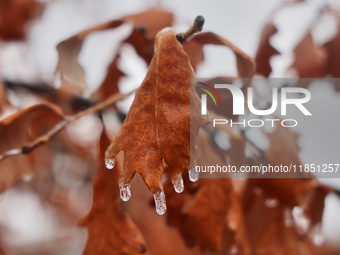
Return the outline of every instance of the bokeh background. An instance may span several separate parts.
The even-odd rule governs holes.
[[[129,0],[125,1],[107,0],[52,0],[41,2],[45,4],[41,17],[34,20],[27,26],[26,41],[0,41],[0,74],[3,80],[17,83],[36,84],[47,84],[57,88],[60,84],[55,74],[58,57],[56,47],[58,43],[86,29],[113,19],[140,12],[152,7],[162,8],[173,13],[175,20],[173,26],[180,32],[186,31],[197,15],[203,15],[205,19],[204,31],[212,31],[227,39],[251,57],[255,57],[260,41],[263,28],[272,19],[279,32],[271,37],[270,44],[281,53],[272,57],[270,61],[273,70],[270,76],[274,78],[297,77],[296,72],[290,68],[294,60],[294,49],[310,28],[315,44],[322,45],[337,34],[337,21],[333,15],[320,15],[320,10],[329,7],[340,10],[340,2],[336,0],[308,0],[282,7],[288,1],[278,0],[213,0],[209,1],[199,0],[181,0],[163,1]],[[42,247],[57,246],[59,251],[54,254],[81,254],[87,238],[86,230],[73,227],[67,224],[60,224],[58,211],[47,209],[36,194],[28,189],[14,188],[1,195],[0,204],[0,237],[5,247],[14,254],[23,254],[23,250],[30,250],[32,255]],[[129,35],[132,26],[127,24],[115,30],[109,30],[92,33],[86,38],[78,59],[85,72],[85,80],[89,87],[84,95],[85,99],[100,86],[106,75],[107,68],[116,53],[119,42]],[[205,60],[197,69],[197,77],[236,76],[237,72],[234,55],[231,50],[212,46],[204,46]],[[60,177],[59,181],[72,191],[68,198],[82,213],[87,211],[91,203],[91,186],[79,180],[77,173],[72,173],[71,179],[67,169],[84,167],[84,162],[68,162],[67,157],[61,160],[63,164],[54,166]],[[137,55],[133,47],[125,44],[122,49],[118,67],[128,75],[119,81],[120,91],[124,93],[136,88],[141,84],[147,71],[147,63]],[[322,223],[322,233],[326,241],[339,249],[340,231],[340,198],[333,193],[327,196]],[[101,128],[100,124],[94,116],[88,116],[71,125],[66,131],[77,143],[87,146],[93,156],[98,152],[94,146],[100,133],[92,131]],[[315,158],[315,144],[309,144],[311,136],[323,128],[322,124],[309,127],[312,132],[300,134],[299,145],[301,149],[300,157],[303,162]],[[330,112],[335,117],[340,111],[340,95],[330,87],[326,87],[320,94],[320,100],[327,101],[322,110]],[[334,160],[338,160],[340,139],[338,128],[333,127],[330,131],[332,139],[328,141],[319,141],[318,146],[325,147],[330,146]],[[9,100],[17,108],[26,107],[35,103],[35,98],[26,96],[22,97],[9,92]],[[340,179],[323,179],[323,183],[340,190]],[[118,105],[119,110],[123,113],[127,113],[133,96]],[[104,116],[109,126],[117,127],[117,117]],[[318,155],[318,161],[325,163],[329,160],[328,155]],[[10,110],[2,113],[1,120],[14,112]],[[79,199],[85,194],[89,197],[79,204]],[[115,131],[113,127],[111,134],[113,139]],[[23,181],[29,181],[31,177],[27,176]],[[39,250],[40,254],[48,254]]]

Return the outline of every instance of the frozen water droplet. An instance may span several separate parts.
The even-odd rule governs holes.
[[[165,196],[164,191],[159,192],[159,191],[154,194],[153,193],[155,203],[156,205],[156,211],[159,215],[163,215],[166,211],[166,207]]]
[[[174,188],[177,193],[182,193],[184,189],[184,185],[182,177],[181,179],[180,177],[180,181],[174,184]]]
[[[197,169],[195,168],[197,167],[192,167],[189,171],[189,177],[190,181],[195,182],[197,181],[199,177],[199,173]]]
[[[131,197],[131,188],[130,184],[126,184],[122,182],[120,182],[119,185],[120,192],[120,196],[123,201],[128,201]]]
[[[106,158],[105,160],[105,164],[107,169],[113,169],[115,165],[115,158]]]

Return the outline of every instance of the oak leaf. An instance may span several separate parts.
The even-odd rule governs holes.
[[[309,30],[306,35],[298,45],[294,48],[295,60],[290,68],[296,69],[300,78],[314,78],[323,77],[325,67],[327,59],[327,53],[324,47],[316,46],[313,41],[312,35]]]
[[[60,121],[62,118],[62,113],[56,106],[44,104],[39,104],[21,110],[14,114],[6,118],[0,122],[0,139],[2,142],[0,148],[0,153],[2,154],[12,149],[20,148],[31,141],[44,133],[46,129],[51,128],[51,123]],[[31,174],[34,168],[34,159],[32,155],[16,155],[18,156],[7,158],[0,162],[0,193],[11,187],[16,179],[21,176]],[[34,131],[34,135],[32,135],[34,129],[38,129]]]
[[[36,1],[32,0],[13,0],[9,1],[5,0],[1,0],[0,3],[0,38],[7,40],[20,40],[25,39],[26,26],[29,21],[41,15],[44,5]]]
[[[245,206],[244,208],[246,220],[246,225],[249,233],[257,233],[255,234],[250,234],[249,238],[254,254],[268,255],[273,254],[284,255],[288,254],[299,255],[309,255],[336,254],[323,245],[320,247],[316,247],[313,243],[311,238],[307,235],[299,234],[292,216],[292,208],[283,203],[279,200],[275,203],[271,204],[266,202],[267,198],[260,194],[254,192],[255,187],[250,184],[245,189],[245,193],[249,194],[243,197]]]
[[[134,27],[130,36],[124,41],[131,44],[135,47],[138,54],[148,62],[152,59],[153,49],[153,41],[157,32],[166,26],[170,26],[172,22],[172,14],[168,12],[156,9],[151,9],[139,14],[130,15],[117,20],[113,20],[108,22],[86,30],[73,36],[70,38],[58,44],[57,48],[59,57],[56,72],[57,77],[61,79],[63,85],[65,81],[78,90],[84,90],[87,86],[84,79],[85,74],[83,69],[80,65],[77,60],[79,54],[84,40],[86,36],[94,32],[116,28],[127,22],[131,22]],[[109,68],[109,71],[113,70],[118,73],[113,67],[116,57],[115,57]],[[117,86],[117,84],[111,84],[111,86]],[[110,79],[108,76],[105,80]],[[105,82],[103,85],[107,85]]]
[[[184,179],[186,188],[183,194],[178,194],[174,193],[168,182],[165,188],[167,198],[168,214],[168,224],[178,228],[186,243],[190,247],[197,245],[203,252],[212,252],[226,249],[225,242],[229,245],[228,250],[235,243],[241,255],[250,254],[250,247],[247,238],[247,231],[245,227],[244,222],[242,206],[237,197],[233,186],[232,179],[228,178],[203,178],[194,183],[189,182],[187,177]],[[211,147],[208,140],[209,136],[204,132],[200,132],[198,149],[197,154],[197,165],[201,166],[218,164],[225,165],[223,158],[216,153],[215,148]]]
[[[340,18],[337,19],[338,25],[338,31],[335,37],[331,40],[323,45],[323,46],[326,50],[328,57],[326,64],[325,71],[325,75],[330,75],[335,78],[340,78],[340,67],[339,69],[340,63],[340,53],[339,55],[340,49]],[[336,92],[340,92],[340,86],[336,84],[335,88]]]
[[[121,170],[121,166],[118,159],[115,168],[111,171],[106,169],[104,162],[104,154],[106,149],[110,142],[104,131],[103,132],[100,139],[99,167],[93,190],[93,203],[92,208],[88,215],[81,221],[80,225],[88,228],[89,234],[88,241],[83,255],[102,254],[104,255],[109,254],[140,254],[145,252],[145,242],[143,237],[139,230],[128,215],[120,210],[120,201],[118,185],[119,174]]]
[[[170,168],[170,175],[174,185],[178,184],[181,180],[182,171],[190,168],[190,156],[195,155],[195,141],[190,144],[190,134],[196,139],[199,127],[207,123],[206,119],[199,114],[200,100],[196,93],[190,93],[193,89],[193,85],[190,85],[190,78],[194,78],[195,74],[181,45],[176,38],[176,32],[172,29],[164,29],[156,36],[155,47],[156,51],[145,79],[137,92],[134,100],[126,119],[116,137],[106,152],[106,160],[113,159],[118,152],[123,150],[125,159],[121,179],[122,183],[129,184],[135,173],[140,173],[152,193],[163,191],[161,180],[164,170],[162,159]],[[190,127],[190,116],[197,119],[197,126]],[[190,115],[190,103],[193,107]]]
[[[6,253],[2,247],[0,245],[0,255],[6,255]]]
[[[244,78],[250,78],[254,75],[255,71],[255,64],[254,60],[239,49],[230,42],[229,41],[214,33],[210,32],[203,32],[193,36],[191,40],[202,45],[209,44],[224,46],[228,47],[229,48],[233,51],[236,56],[237,67],[238,69],[239,77]]]
[[[272,69],[270,65],[270,58],[274,55],[281,54],[270,44],[269,40],[273,34],[277,33],[278,30],[272,22],[269,22],[263,29],[258,49],[256,55],[255,59],[256,65],[256,72],[257,74],[261,74],[266,77],[267,77],[271,74]]]
[[[130,15],[125,18],[134,24],[133,32],[130,35],[124,42],[132,45],[135,49],[138,55],[144,59],[149,65],[153,56],[154,40],[157,33],[163,28],[171,25],[173,20],[173,16],[170,12],[164,11],[160,9],[151,9],[144,12],[134,15]],[[107,70],[107,74],[105,78],[98,91],[92,96],[97,100],[102,100],[118,92],[119,92],[118,85],[119,79],[126,75],[118,68],[117,64],[120,58],[119,52],[114,58]]]

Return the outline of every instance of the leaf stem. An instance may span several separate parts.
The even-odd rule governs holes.
[[[192,26],[189,28],[187,32],[183,33],[181,33],[177,34],[177,40],[182,44],[190,37],[196,33],[202,31],[205,20],[203,16],[200,15],[196,17]]]

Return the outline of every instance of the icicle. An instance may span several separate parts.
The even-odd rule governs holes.
[[[106,158],[105,160],[105,164],[107,169],[113,169],[115,165],[115,158]]]
[[[184,189],[184,185],[182,177],[181,179],[180,177],[180,181],[174,184],[174,188],[177,193],[182,193]]]
[[[131,188],[130,184],[126,184],[122,182],[119,182],[120,196],[123,201],[128,201],[131,197]]]
[[[155,203],[156,205],[156,211],[159,215],[163,215],[166,211],[166,207],[165,196],[164,191],[159,192],[159,191],[154,194],[153,193]]]
[[[189,177],[190,181],[195,182],[197,181],[199,177],[199,173],[196,168],[196,166],[192,167],[189,171]]]

